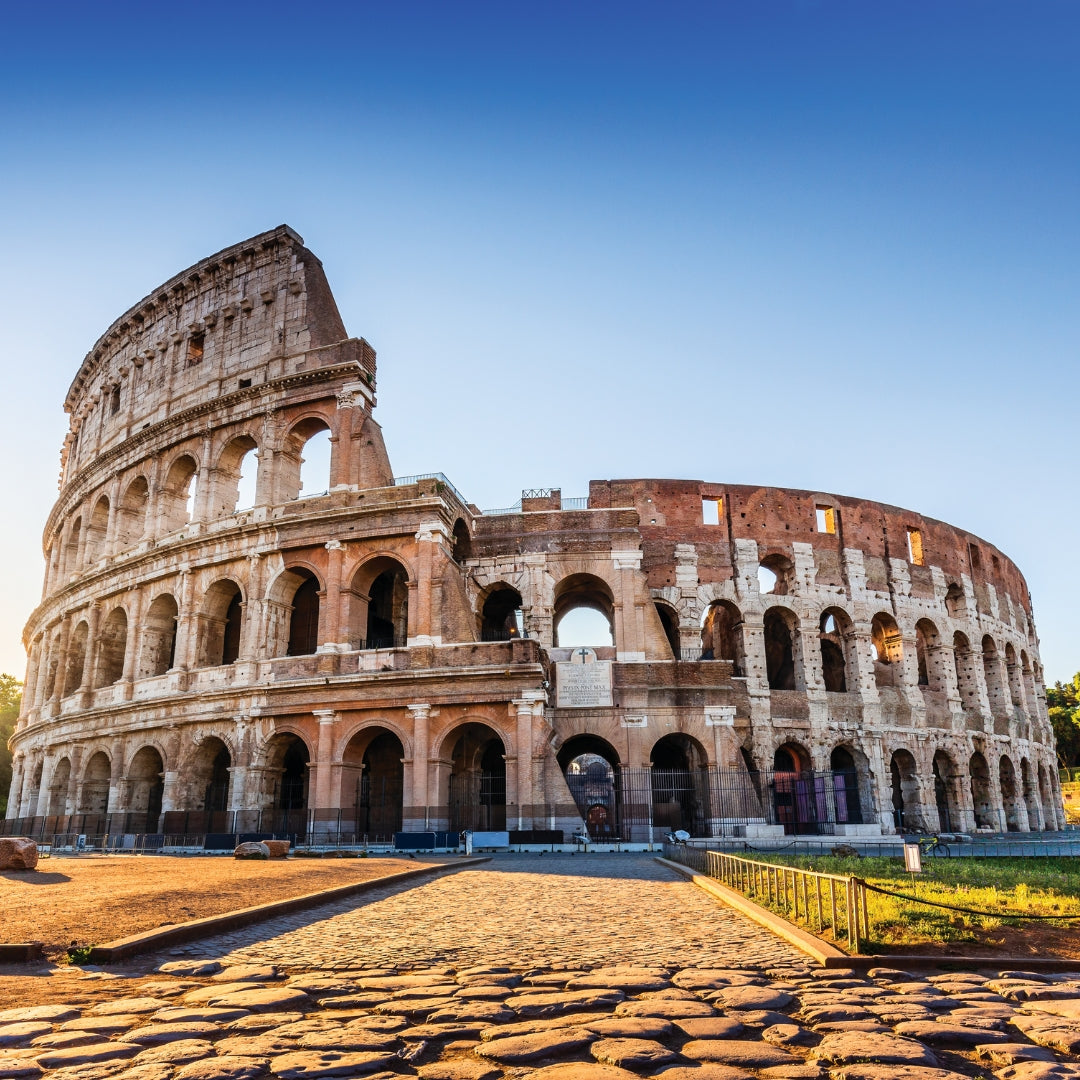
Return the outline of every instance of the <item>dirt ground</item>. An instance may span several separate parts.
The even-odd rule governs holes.
[[[979,940],[972,942],[932,942],[908,946],[889,946],[881,950],[892,954],[958,956],[968,958],[980,958],[1009,957],[1013,958],[1034,957],[1080,960],[1080,927],[1075,924],[1065,927],[1033,922],[1023,927],[1002,926],[992,929],[975,929],[971,931]]]
[[[69,946],[99,945],[139,932],[390,874],[418,865],[414,860],[397,858],[241,861],[226,857],[81,855],[57,856],[39,862],[36,872],[0,872],[0,943],[43,942],[50,957],[63,956]]]

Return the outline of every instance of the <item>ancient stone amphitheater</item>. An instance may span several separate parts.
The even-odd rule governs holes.
[[[1029,594],[1018,568],[987,541],[901,508],[826,493],[681,480],[593,480],[586,498],[563,499],[559,490],[524,491],[518,506],[481,512],[441,473],[395,478],[376,420],[376,353],[365,340],[348,337],[319,261],[285,225],[208,257],[158,288],[114,322],[87,355],[68,392],[60,493],[43,533],[47,568],[42,601],[24,630],[29,660],[23,711],[12,742],[15,762],[7,832],[199,835],[250,832],[361,842],[432,830],[508,830],[515,841],[552,841],[586,826],[592,838],[644,843],[680,826],[697,836],[876,835],[912,830],[1023,831],[1061,827],[1061,803]],[[329,443],[328,474],[311,475],[318,445]]]

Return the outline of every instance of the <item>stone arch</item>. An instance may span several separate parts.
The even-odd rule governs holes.
[[[821,659],[823,684],[826,692],[846,693],[852,680],[848,674],[850,669],[849,658],[850,644],[853,631],[853,624],[847,613],[838,607],[830,607],[823,611],[819,620],[819,644]]]
[[[971,756],[969,764],[969,776],[976,829],[993,830],[996,825],[992,796],[990,774],[986,759],[980,751],[975,751]]]
[[[84,545],[84,565],[90,566],[97,562],[105,553],[110,511],[110,503],[108,497],[102,493],[95,502],[92,512],[87,523]]]
[[[1006,831],[1020,831],[1020,793],[1017,786],[1016,771],[1011,759],[1003,753],[998,762],[999,786]]]
[[[387,840],[402,829],[404,793],[404,760],[406,753],[402,739],[397,732],[381,724],[368,724],[355,733],[345,745],[342,755],[342,788],[340,805],[354,807],[357,836]]]
[[[61,696],[66,697],[76,692],[83,683],[87,657],[88,635],[88,625],[86,620],[80,620],[72,634],[69,640],[64,679]]]
[[[591,839],[600,841],[620,837],[623,814],[623,777],[619,755],[611,743],[597,735],[582,733],[569,737],[559,748],[556,758],[578,813]]]
[[[108,754],[101,749],[91,755],[83,772],[83,779],[80,791],[78,812],[85,814],[103,815],[107,813],[112,770],[111,762]]]
[[[921,786],[919,781],[917,766],[914,756],[907,749],[899,748],[892,753],[890,761],[891,793],[894,826],[897,832],[910,832],[922,830],[925,826],[922,808]]]
[[[161,489],[159,508],[160,534],[169,534],[185,527],[193,519],[196,494],[198,465],[194,457],[187,452],[177,457],[170,465]]]
[[[244,602],[241,587],[233,579],[223,578],[214,582],[205,592],[199,618],[196,661],[196,667],[214,667],[233,663],[239,658],[241,642]]]
[[[691,736],[681,733],[672,733],[657,739],[650,752],[650,775],[654,826],[671,830],[682,829],[694,836],[709,836],[710,802],[708,784],[708,757],[702,745]]]
[[[320,444],[332,436],[332,427],[328,419],[320,413],[313,413],[294,423],[283,441],[282,451],[278,456],[278,474],[279,502],[318,496],[329,491],[332,471],[328,444],[324,449]],[[312,439],[319,439],[320,446],[311,446]]]
[[[462,564],[471,557],[471,539],[467,525],[463,519],[459,518],[455,522],[453,528],[453,558],[458,564]]]
[[[864,823],[864,804],[869,794],[869,767],[865,756],[851,743],[841,743],[834,747],[830,755],[830,769],[832,777],[833,799],[835,810],[835,820],[838,825],[860,825]]]
[[[679,618],[678,613],[674,607],[665,601],[661,600],[654,600],[654,606],[673,659],[678,660],[682,659],[682,653],[679,635]]]
[[[1024,709],[1024,691],[1021,676],[1021,671],[1014,646],[1010,643],[1006,643],[1004,653],[1009,693],[1009,699],[1014,709]]]
[[[95,688],[112,685],[120,681],[124,672],[124,663],[127,645],[128,621],[127,613],[123,607],[118,606],[114,608],[103,621],[99,630],[96,646],[96,671],[94,681]]]
[[[795,574],[793,561],[786,555],[774,552],[767,555],[760,561],[758,571],[759,592],[763,595],[772,595],[777,596],[788,595],[794,591]]]
[[[269,644],[271,656],[297,656],[314,654],[318,647],[321,583],[316,573],[306,565],[293,565],[282,572],[275,580],[269,592],[269,600],[282,609],[288,609],[288,618],[282,621],[274,638]]]
[[[448,731],[440,744],[450,755],[448,785],[449,828],[455,832],[466,828],[481,831],[506,829],[506,763],[507,749],[501,734],[485,722],[468,721]]]
[[[1025,650],[1021,650],[1020,657],[1021,676],[1025,692],[1026,708],[1029,716],[1036,717],[1038,713],[1038,699],[1032,666],[1028,654]]]
[[[1031,765],[1027,757],[1022,757],[1020,761],[1020,778],[1022,795],[1027,814],[1029,831],[1037,831],[1041,828],[1042,816],[1039,795]]]
[[[483,593],[480,608],[480,641],[485,642],[510,640],[523,636],[522,596],[518,590],[507,583],[501,581],[493,584]]]
[[[1048,772],[1044,764],[1040,762],[1037,768],[1037,775],[1038,791],[1042,818],[1045,829],[1056,830],[1057,826],[1057,819],[1051,804],[1052,791],[1048,777]]]
[[[275,830],[295,833],[304,831],[308,806],[311,752],[306,740],[296,732],[280,729],[267,742],[263,750],[264,795],[275,812]]]
[[[128,767],[126,779],[128,786],[128,812],[146,816],[142,828],[133,831],[156,833],[161,813],[165,770],[163,758],[159,750],[153,746],[143,746],[134,755]]]
[[[964,590],[958,583],[953,582],[948,585],[945,595],[945,608],[950,618],[959,621],[967,618],[967,602]]]
[[[962,708],[968,712],[976,713],[980,711],[980,699],[977,669],[978,661],[966,635],[958,631],[953,636],[953,646],[956,680]]]
[[[394,556],[377,554],[361,563],[354,572],[350,588],[350,643],[354,648],[367,649],[403,647],[407,644],[409,628],[409,573],[403,562]]]
[[[123,549],[129,548],[140,542],[147,533],[147,523],[149,504],[149,485],[145,476],[139,474],[127,486],[117,507],[116,524],[118,548]]]
[[[252,436],[246,433],[235,436],[223,447],[213,471],[211,491],[211,517],[216,518],[228,516],[255,505],[256,479],[258,468],[258,444]]]
[[[181,769],[179,779],[185,794],[183,800],[186,808],[211,814],[225,812],[229,805],[230,781],[233,756],[229,747],[221,737],[209,734],[201,740]]]
[[[59,759],[51,777],[49,788],[48,815],[56,817],[66,815],[68,811],[68,805],[71,781],[71,759],[65,755]]]
[[[597,612],[600,618],[574,617],[581,624],[574,629],[572,645],[595,646],[616,645],[614,617],[614,595],[608,583],[596,575],[585,573],[574,573],[557,582],[554,592],[553,629],[555,646],[560,647],[564,637],[568,639],[572,636],[566,632],[560,637],[560,627],[565,617],[576,611]],[[609,641],[598,640],[586,641],[586,637],[602,638],[605,622]]]
[[[875,682],[878,687],[897,686],[902,682],[903,652],[901,633],[894,617],[886,612],[879,612],[873,616],[871,624],[871,641],[872,645]]]
[[[41,801],[41,790],[44,768],[44,761],[39,759],[36,763],[30,778],[26,803],[28,816],[34,817],[40,813]],[[15,806],[13,793],[9,791],[9,805]]]
[[[794,690],[802,688],[801,669],[798,644],[799,640],[798,618],[790,609],[776,606],[768,609],[763,616],[763,632],[768,684],[771,690]]]
[[[64,574],[70,576],[77,572],[79,565],[79,549],[81,538],[82,520],[81,515],[75,517],[68,530],[66,543],[64,547],[63,562]]]
[[[932,692],[944,690],[945,684],[940,664],[940,636],[934,622],[925,618],[918,621],[915,628],[918,675],[918,685]]]
[[[153,600],[142,619],[141,644],[137,678],[144,679],[162,675],[175,666],[175,654],[178,613],[178,605],[171,593],[161,593]]]
[[[774,804],[777,822],[782,825],[786,834],[814,834],[818,832],[818,822],[827,818],[827,807],[823,805],[825,794],[814,775],[811,756],[805,747],[795,741],[788,741],[776,748],[773,758],[773,782]]]
[[[1002,670],[1000,658],[995,641],[991,635],[987,634],[982,639],[981,643],[984,678],[990,710],[993,715],[1008,715],[1011,710],[1008,703],[1008,693],[1002,677]]]
[[[702,660],[725,660],[732,663],[734,677],[745,677],[746,671],[745,648],[742,613],[734,603],[726,600],[714,600],[705,611],[702,626]]]

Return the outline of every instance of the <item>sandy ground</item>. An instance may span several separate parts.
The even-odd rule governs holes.
[[[36,872],[0,872],[0,943],[43,942],[51,955],[63,954],[70,945],[98,945],[138,932],[382,876],[417,866],[415,860],[394,858],[308,860],[238,861],[230,857],[110,856],[56,856],[40,861]]]

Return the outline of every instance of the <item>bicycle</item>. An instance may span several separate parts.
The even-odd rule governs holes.
[[[951,857],[951,852],[948,846],[936,835],[921,837],[917,840],[921,856],[926,857]]]

